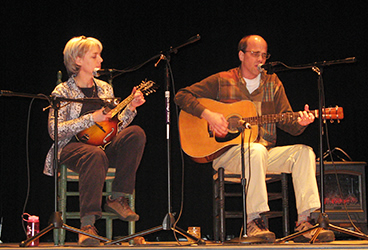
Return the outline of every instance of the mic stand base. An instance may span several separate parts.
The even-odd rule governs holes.
[[[317,229],[316,233],[314,234],[309,242],[310,243],[319,242],[317,239],[323,228],[324,229],[330,229],[334,231],[343,233],[357,237],[366,240],[368,240],[368,235],[366,235],[362,233],[356,232],[340,227],[333,225],[329,223],[328,215],[325,213],[320,213],[317,224],[314,226],[310,228],[303,231],[298,232],[280,239],[276,239],[275,243],[283,243],[290,240],[295,239],[295,238],[315,229]]]
[[[205,241],[192,235],[188,233],[182,229],[177,227],[174,227],[173,225],[175,221],[174,216],[170,213],[168,213],[165,217],[161,226],[158,226],[144,231],[129,235],[130,236],[125,236],[113,241],[109,241],[105,242],[105,245],[110,245],[119,243],[125,241],[127,241],[136,237],[147,235],[156,232],[164,230],[171,230],[176,232],[179,233],[187,238],[190,238],[196,244],[200,245],[204,245]]]
[[[32,242],[38,239],[45,234],[54,229],[63,229],[67,230],[71,232],[78,233],[95,238],[103,242],[106,242],[110,240],[107,238],[96,235],[93,235],[79,229],[72,227],[69,226],[63,223],[62,217],[60,212],[54,212],[50,217],[49,221],[49,225],[38,233],[32,237],[27,239],[27,240],[21,242],[19,246],[21,247],[25,247],[29,246]]]

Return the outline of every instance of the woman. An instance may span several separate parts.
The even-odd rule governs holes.
[[[138,126],[128,126],[137,114],[136,108],[142,105],[145,101],[143,93],[133,88],[132,94],[134,98],[118,116],[120,122],[118,126],[118,133],[104,149],[78,141],[74,135],[98,123],[111,119],[111,111],[107,114],[100,103],[94,102],[61,102],[58,117],[58,157],[60,164],[65,164],[72,170],[79,174],[80,209],[81,229],[91,234],[97,234],[94,226],[95,220],[101,217],[102,192],[108,166],[116,168],[116,173],[112,188],[113,194],[106,200],[105,210],[116,213],[122,221],[137,221],[140,217],[130,209],[126,195],[134,193],[136,172],[143,154],[146,138],[144,131]],[[112,86],[107,83],[94,78],[94,72],[100,68],[103,60],[101,56],[102,46],[100,41],[91,37],[80,36],[72,38],[66,45],[64,51],[64,63],[70,77],[67,81],[60,84],[52,91],[53,96],[71,99],[90,98],[114,98]],[[53,160],[54,144],[47,155],[44,171],[46,175],[53,175]],[[79,233],[79,246],[94,246],[99,245],[99,240]],[[54,140],[54,111],[50,109],[48,127],[50,136]]]

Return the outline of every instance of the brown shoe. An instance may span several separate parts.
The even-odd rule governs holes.
[[[262,218],[257,218],[252,221],[248,223],[247,224],[247,233],[248,237],[257,237],[263,239],[269,243],[273,243],[275,240],[275,234],[267,229],[264,222]]]
[[[131,209],[128,202],[128,198],[122,197],[120,197],[112,201],[110,196],[106,199],[106,203],[104,206],[105,211],[114,213],[118,215],[120,220],[127,221],[138,221],[139,219],[139,215],[138,215],[133,211]]]
[[[333,232],[329,230],[322,229],[318,235],[316,239],[316,242],[330,242],[335,240],[335,236]],[[296,232],[301,232],[313,227],[314,223],[315,225],[314,220],[309,217],[308,216],[308,220],[306,221],[301,222],[300,224],[296,226],[295,231]],[[317,228],[312,230],[311,230],[295,238],[294,242],[304,243],[302,242],[309,242],[317,230]]]
[[[99,240],[89,236],[79,233],[79,238],[78,242],[79,246],[85,246],[89,247],[94,246],[98,246],[100,245],[100,241]],[[94,235],[98,235],[95,227],[91,225],[88,225],[83,227],[82,226],[81,230],[84,231],[89,234]]]

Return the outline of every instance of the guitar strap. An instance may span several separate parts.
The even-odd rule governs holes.
[[[101,109],[101,104],[93,102],[87,102],[83,104],[81,112],[81,115],[83,115],[90,112],[91,111]],[[80,89],[87,98],[93,98],[98,97],[97,91],[97,87],[95,81],[94,84],[91,88],[80,88]]]

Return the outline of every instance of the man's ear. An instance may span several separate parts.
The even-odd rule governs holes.
[[[244,57],[245,53],[243,51],[239,50],[238,55],[240,61],[243,61],[244,59]]]

